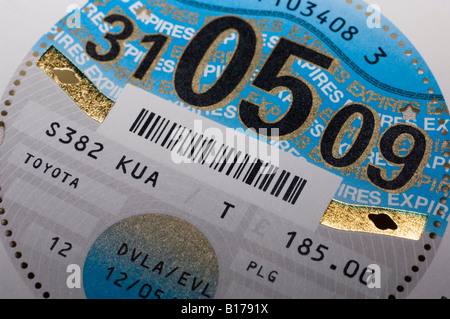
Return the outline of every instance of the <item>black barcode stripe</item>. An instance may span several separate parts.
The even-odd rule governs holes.
[[[188,147],[184,147],[185,143],[192,137],[192,130],[189,130],[185,129],[181,134],[183,137],[179,140],[182,141],[178,150],[177,153],[184,156],[188,149]],[[175,147],[177,144],[174,145],[174,146]]]
[[[273,169],[274,169],[273,165],[270,165],[270,166],[266,174],[265,174],[263,179],[259,187],[260,190],[264,190],[263,189],[267,182]]]
[[[280,197],[284,201],[293,205],[297,202],[307,183],[307,180],[294,175],[287,171],[242,152],[218,142],[214,139],[208,138],[190,129],[154,113],[146,109],[142,109],[130,127],[130,132],[169,150],[174,151],[196,163],[203,165],[208,164],[211,169],[265,192],[275,197]]]
[[[152,122],[154,123],[148,123],[149,125],[152,124],[152,125],[145,136],[145,139],[149,139],[150,136],[153,132],[156,126],[160,120],[161,118],[161,116],[157,116],[157,118]],[[145,124],[141,131],[146,129]],[[147,125],[147,122],[146,123]]]
[[[178,135],[180,131],[184,130],[184,127],[181,125],[179,125],[177,124],[178,127],[174,130],[173,137],[172,134],[169,138],[169,143],[167,145],[166,149],[171,149],[171,146],[174,141],[176,136]]]
[[[217,170],[218,166],[222,163],[223,157],[223,153],[227,148],[226,146],[222,144],[220,148],[217,153],[217,155],[214,161],[210,167],[211,168],[214,170]]]
[[[197,139],[196,141],[191,148],[189,155],[188,153],[188,158],[191,159],[194,157],[194,154],[199,144],[203,139],[203,135],[200,134]]]
[[[295,189],[296,189],[300,179],[298,176],[295,176],[292,181],[285,194],[283,198],[284,201],[288,201],[291,200],[292,197]]]
[[[275,194],[276,197],[280,197],[279,196],[284,188],[284,187],[289,179],[289,178],[291,174],[290,172],[286,172],[285,178],[282,181],[276,193]]]
[[[264,167],[261,171],[261,172],[255,182],[253,186],[256,187],[263,176],[266,176],[266,170],[269,164],[267,163],[265,163]]]
[[[164,139],[161,145],[163,148],[167,142],[171,137],[174,131],[178,124],[177,123],[173,123],[171,128],[170,129],[168,133]]]
[[[198,133],[196,133],[193,135],[192,136],[192,131],[188,134],[188,138],[185,140],[189,140],[190,137],[190,143],[187,145],[185,150],[184,151],[183,156],[189,157],[188,156],[188,155],[191,151],[191,147],[193,144],[198,135]]]
[[[135,130],[140,129],[138,133],[137,134],[142,137],[144,134],[146,130],[151,123],[153,119],[156,114],[152,113],[151,112],[147,118],[147,114],[144,114],[144,118],[142,120],[138,125]],[[144,120],[145,118],[145,122]]]
[[[287,200],[288,202],[292,202],[294,197],[295,196],[303,181],[303,179],[299,178],[299,180],[298,180],[296,185],[295,186],[295,187]]]
[[[154,142],[157,144],[165,131],[170,123],[170,121],[168,120],[164,123],[166,123],[164,127],[160,132],[160,134],[159,134],[157,139]]]
[[[150,140],[152,142],[154,142],[155,137],[158,135],[166,121],[166,119],[162,118],[162,120],[159,124],[159,125],[155,131],[154,131],[153,135]]]
[[[207,145],[202,155],[201,160],[199,163],[203,165],[208,157],[210,152],[211,152],[215,141],[210,139],[209,141],[208,139]]]
[[[193,155],[192,161],[199,163],[202,158],[203,157],[198,158],[199,155],[203,155],[204,154],[205,146],[208,141],[208,139],[202,138],[202,143],[201,147],[198,150],[197,155],[196,153],[194,157]]]
[[[144,118],[145,116],[148,112],[146,109],[142,109],[140,113],[132,125],[129,131],[135,133],[140,124]]]
[[[292,200],[290,203],[294,206],[297,201],[305,186],[307,182],[307,180],[302,180],[302,181]]]
[[[278,168],[276,167],[274,167],[273,172],[270,174],[269,179],[268,179],[266,184],[262,190],[265,192],[267,191],[278,171]]]
[[[253,170],[254,167],[257,161],[256,157],[255,160],[254,158],[250,165],[250,168],[249,168],[244,176],[243,181],[246,182],[246,181]]]
[[[224,157],[228,149],[228,147],[224,145],[223,144],[223,148],[220,150],[219,155],[215,164],[213,168],[216,171],[219,166],[219,165],[223,164],[224,160]]]
[[[244,157],[244,161],[240,164],[233,177],[234,179],[238,179],[240,176],[243,170],[247,164],[250,158],[251,157],[247,154],[245,154]]]
[[[281,184],[285,177],[285,175],[288,173],[284,170],[283,170],[276,183],[274,187],[271,192],[271,195],[275,195],[280,187]]]
[[[233,154],[234,150],[235,149],[231,148],[230,149],[228,152],[228,153],[224,159],[224,161],[218,171],[218,172],[222,172],[226,166],[229,161],[232,154]]]
[[[235,156],[232,163],[231,164],[226,173],[227,176],[231,176],[230,175],[232,171],[239,159],[241,153],[239,150],[238,152]]]
[[[216,157],[217,148],[216,148],[218,143],[216,142],[218,141],[214,141],[212,146],[205,161],[206,164],[210,163],[209,167],[211,168],[212,164],[213,165],[215,157]]]
[[[261,167],[263,166],[263,162],[261,160],[257,159],[256,158],[256,162],[251,170],[251,171],[248,177],[245,181],[246,184],[251,185],[260,171]]]
[[[230,149],[228,146],[226,146],[222,153],[220,162],[218,164],[216,168],[215,166],[215,170],[218,170],[216,171],[221,172],[225,166],[228,160],[228,157]]]
[[[215,164],[217,160],[217,159],[220,155],[221,151],[224,147],[223,143],[217,151],[216,149],[215,155],[209,166],[209,168],[212,168]]]
[[[210,140],[208,143],[208,148],[209,148],[201,164],[204,165],[209,157],[211,153],[215,147],[215,144],[218,142],[214,140]]]
[[[170,146],[170,150],[173,151],[178,144],[182,141],[185,141],[185,139],[189,136],[188,129],[184,127],[181,127],[181,130],[176,133],[177,137],[178,136],[173,142],[174,142],[172,146]],[[181,142],[183,143],[185,142]],[[181,147],[180,148],[181,150]]]
[[[149,117],[146,120],[143,125],[140,129],[139,133],[138,134],[139,136],[143,136],[146,130],[151,123],[155,115],[154,113],[150,113]],[[139,124],[139,128],[140,126],[142,124]]]

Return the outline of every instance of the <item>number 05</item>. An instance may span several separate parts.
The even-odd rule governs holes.
[[[334,60],[332,58],[303,46],[285,38],[281,38],[268,59],[251,85],[273,95],[274,95],[286,89],[290,91],[292,96],[292,101],[288,110],[281,118],[274,122],[269,122],[260,116],[261,106],[245,100],[240,101],[238,112],[241,121],[248,129],[255,129],[257,133],[262,128],[267,129],[267,134],[269,138],[282,140],[294,138],[305,132],[312,124],[317,114],[322,101],[314,87],[309,83],[304,80],[284,71],[287,66],[291,65],[295,58],[299,58],[312,63],[326,70],[330,68]],[[272,133],[278,129],[278,136]]]

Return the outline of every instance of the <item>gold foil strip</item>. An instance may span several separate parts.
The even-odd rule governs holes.
[[[55,47],[51,47],[42,55],[37,64],[54,82],[58,84],[87,115],[98,122],[102,123],[112,108],[115,102],[103,94],[77,67],[59,51]]]
[[[423,233],[428,219],[428,215],[417,213],[399,210],[366,206],[352,205],[340,202],[341,201],[332,200],[321,221],[321,224],[338,230],[376,234],[384,235],[401,238],[415,240],[419,240]]]

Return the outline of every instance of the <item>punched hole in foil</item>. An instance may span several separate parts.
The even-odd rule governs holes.
[[[53,72],[57,78],[59,82],[63,83],[64,84],[77,84],[81,81],[80,80],[73,71],[69,69],[64,69],[56,68],[52,70],[54,71]]]
[[[388,214],[369,214],[368,217],[374,224],[377,228],[381,230],[385,230],[389,229],[394,230],[398,229],[397,225]]]

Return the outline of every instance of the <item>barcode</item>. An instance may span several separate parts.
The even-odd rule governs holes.
[[[130,132],[181,156],[188,158],[191,162],[203,165],[211,169],[251,186],[291,204],[296,204],[308,181],[290,172],[263,161],[242,151],[226,145],[192,130],[184,126],[167,119],[146,109],[142,109],[130,128]]]

